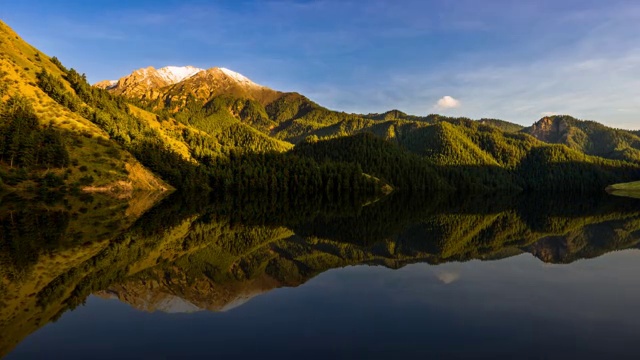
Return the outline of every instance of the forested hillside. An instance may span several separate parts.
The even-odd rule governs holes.
[[[4,184],[0,186],[13,189],[32,189],[41,185],[58,188],[62,184],[71,187],[82,187],[91,186],[97,189],[123,188],[152,189],[166,189],[170,187],[141,165],[132,155],[111,139],[104,130],[83,117],[79,113],[59,104],[69,100],[63,98],[53,99],[38,86],[38,73],[45,71],[58,77],[63,75],[55,58],[50,58],[24,42],[7,26],[0,22],[0,104],[2,116],[1,130],[3,143],[0,158],[0,178]]]
[[[301,94],[280,92],[254,83],[242,75],[224,68],[199,69],[190,67],[177,71],[175,67],[141,69],[122,79],[91,86],[84,75],[26,44],[4,24],[0,24],[3,36],[0,45],[0,115],[0,178],[6,191],[67,190],[113,191],[172,188],[237,193],[256,192],[289,197],[322,195],[332,197],[357,193],[365,197],[395,190],[415,192],[484,191],[601,191],[609,184],[640,180],[640,136],[630,131],[611,129],[597,123],[581,121],[568,117],[544,118],[529,129],[498,119],[451,118],[439,115],[415,116],[394,110],[379,114],[363,115],[332,111],[317,104]]]
[[[640,163],[640,137],[637,132],[610,128],[593,121],[582,121],[569,116],[555,116],[543,118],[532,126],[521,131],[530,134],[543,141],[551,143],[563,144],[573,149],[592,155],[617,160],[621,160]]]

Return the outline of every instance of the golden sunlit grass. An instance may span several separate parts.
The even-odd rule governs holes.
[[[132,183],[135,188],[144,189],[171,188],[140,164],[118,144],[109,140],[109,135],[90,121],[60,105],[43,92],[37,85],[37,73],[44,69],[49,73],[60,78],[64,75],[61,69],[47,56],[20,39],[6,24],[0,22],[0,74],[4,74],[2,82],[8,86],[4,99],[14,95],[21,95],[31,100],[35,111],[43,126],[52,126],[64,133],[70,153],[72,165],[68,173],[68,182],[73,183],[83,177],[90,176],[95,179],[94,186],[102,186],[120,181]],[[182,153],[188,153],[188,149],[181,149],[176,145],[174,146]],[[62,82],[69,92],[73,92],[68,83]]]

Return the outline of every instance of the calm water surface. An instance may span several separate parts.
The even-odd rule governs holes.
[[[138,203],[106,204],[104,198],[92,201],[116,210],[102,216],[124,218],[108,230],[115,238],[91,241],[78,235],[84,221],[93,225],[98,209],[74,214],[73,203],[67,220],[30,209],[31,220],[15,209],[2,218],[5,265],[1,348],[9,359],[80,358],[265,358],[539,358],[638,358],[637,339],[640,329],[640,201],[608,198],[579,202],[532,199],[445,201],[417,204],[398,199],[382,200],[364,207],[330,206],[315,210],[292,206],[290,210],[256,207],[245,204],[188,206],[189,200],[171,198],[146,213]],[[43,235],[26,223],[66,220],[59,237],[38,240],[27,250],[14,250],[17,239],[40,239]]]

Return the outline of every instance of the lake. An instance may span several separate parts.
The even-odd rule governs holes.
[[[27,202],[5,199],[0,214],[0,261],[3,279],[0,289],[0,355],[10,359],[77,358],[301,358],[310,359],[341,358],[638,358],[635,342],[640,329],[640,200],[609,196],[456,196],[440,197],[395,195],[366,201],[314,199],[205,199],[196,195],[142,194],[125,199],[96,196],[73,197],[44,202]]]

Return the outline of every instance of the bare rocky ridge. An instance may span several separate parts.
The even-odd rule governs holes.
[[[533,124],[529,131],[529,134],[535,137],[539,140],[553,143],[562,141],[564,136],[565,139],[569,125],[565,119],[558,118],[545,117]]]

